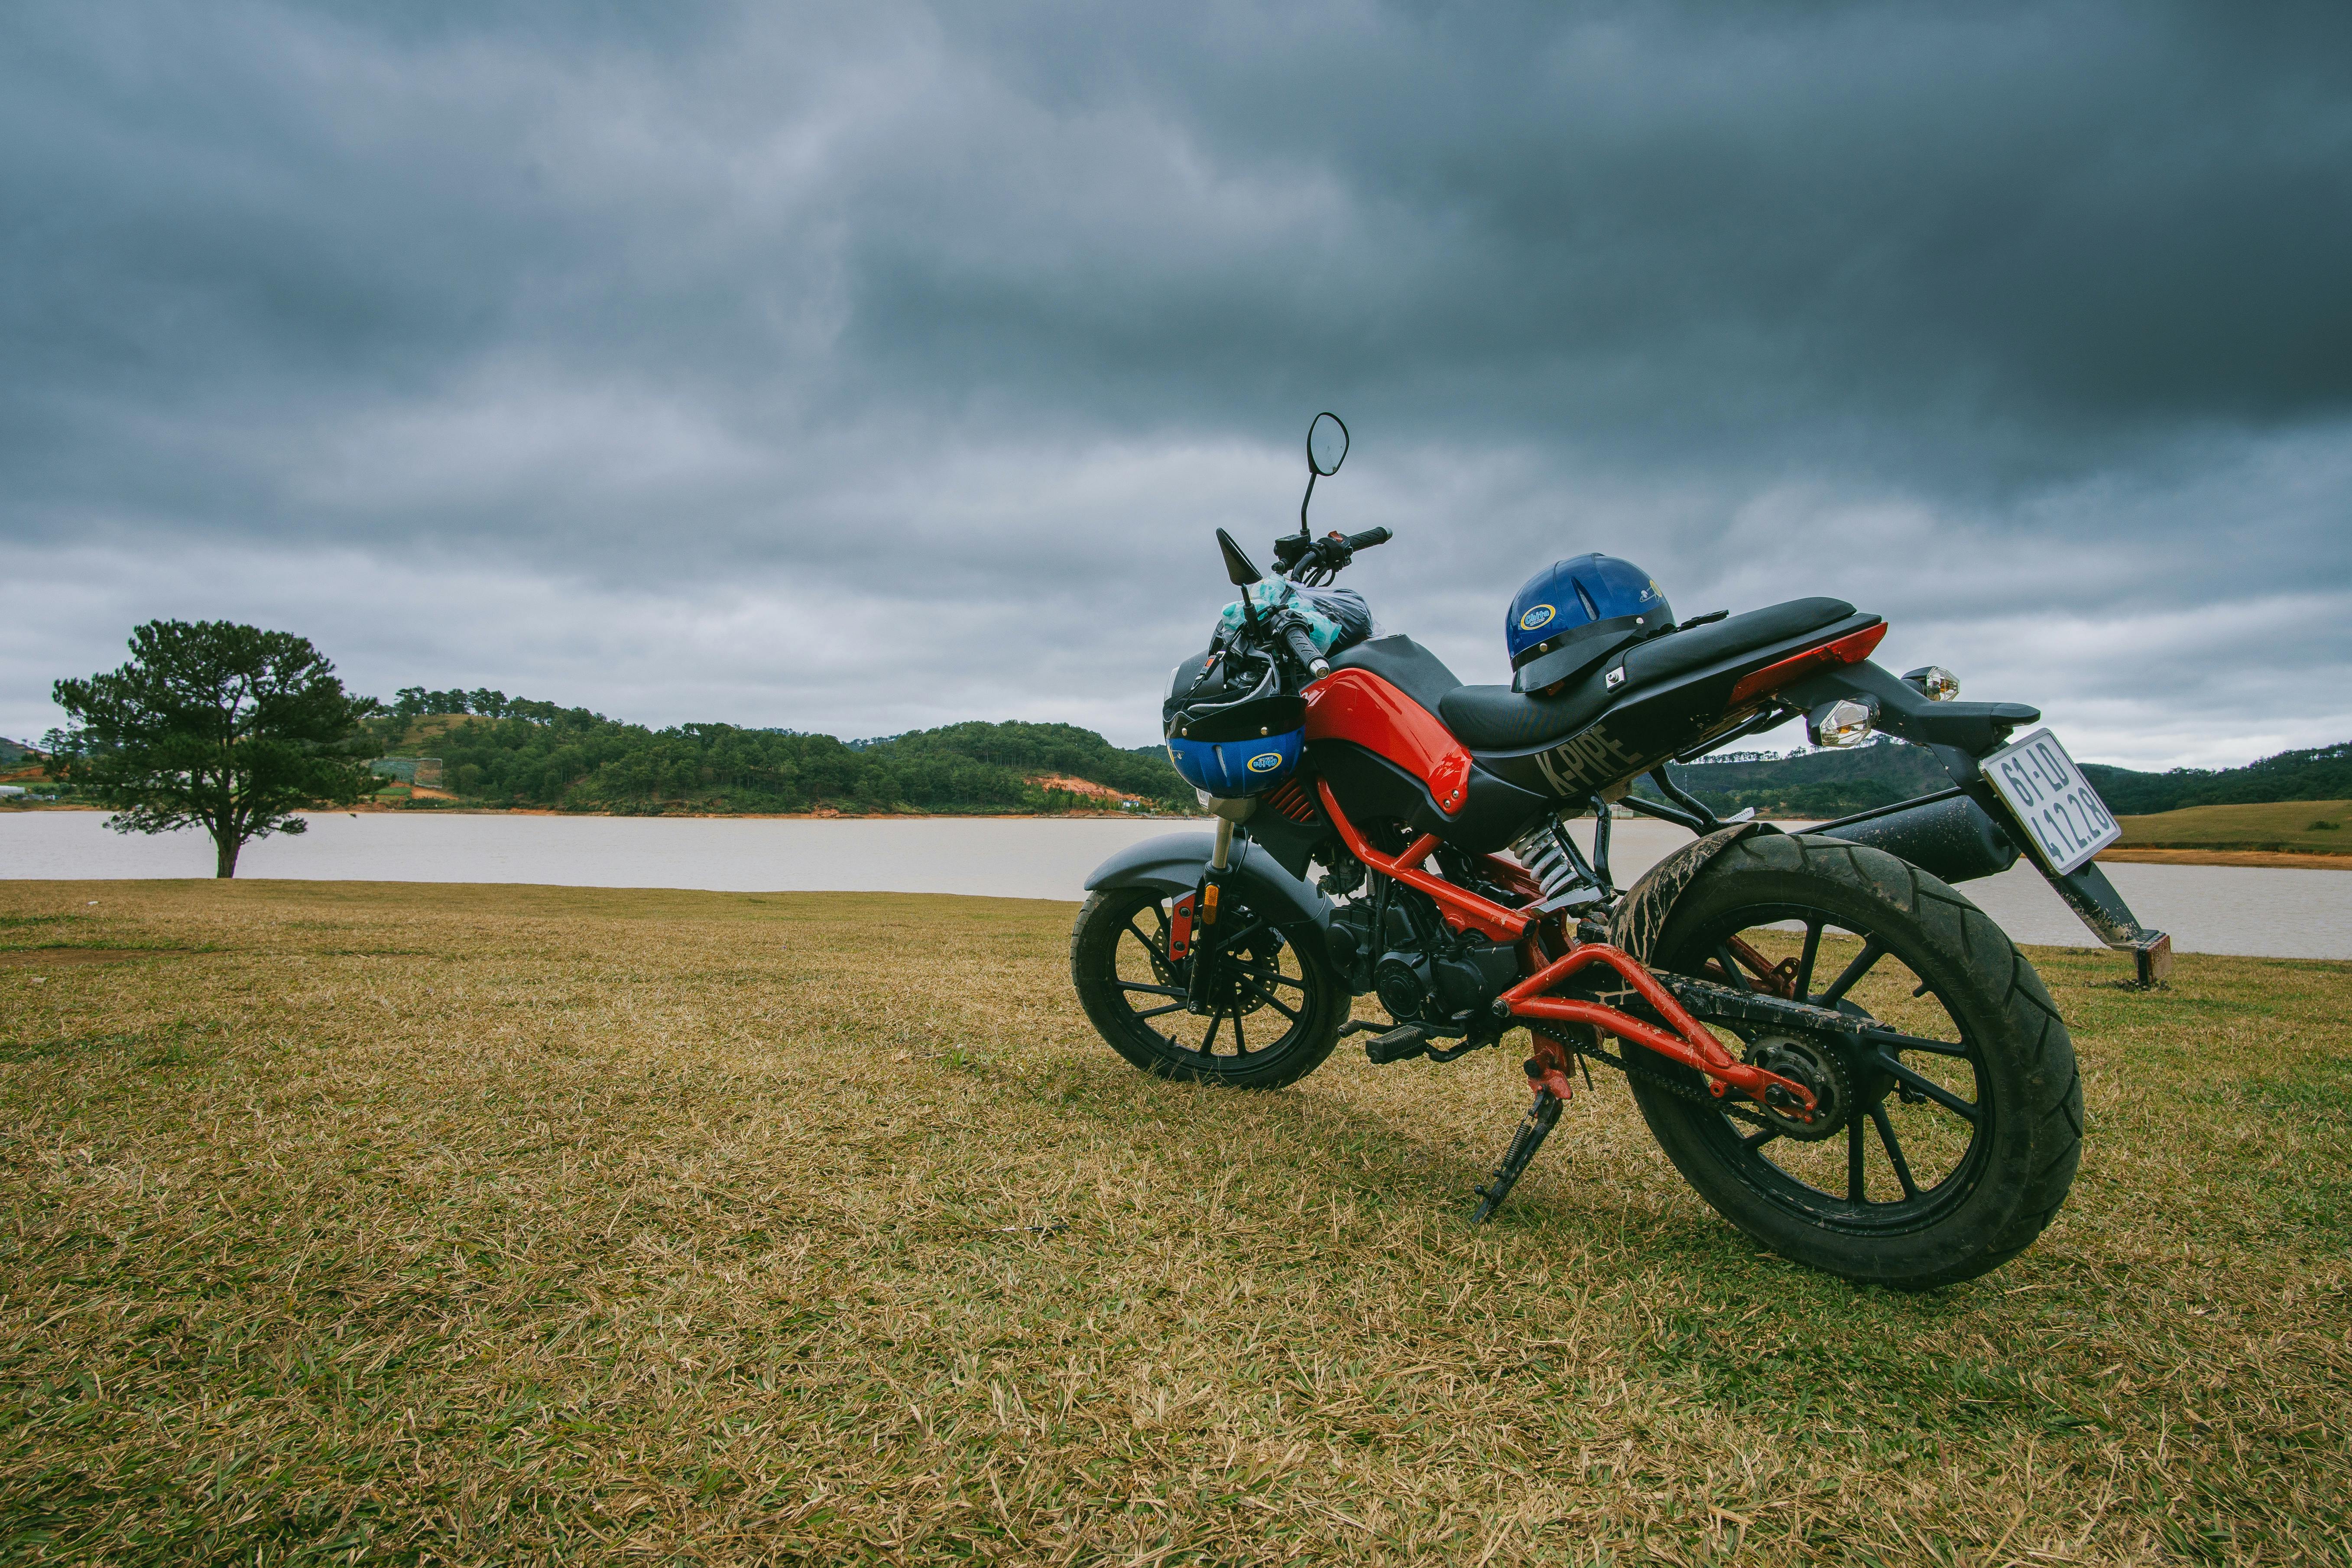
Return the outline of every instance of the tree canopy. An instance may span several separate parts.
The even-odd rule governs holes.
[[[487,692],[408,690],[392,715],[380,722],[387,749],[440,757],[445,786],[467,800],[516,806],[635,813],[668,811],[799,812],[824,806],[852,812],[1046,813],[1109,803],[1055,781],[1079,780],[1160,809],[1192,809],[1192,795],[1156,747],[1141,752],[1118,750],[1094,732],[1068,724],[976,722],[854,742],[787,730],[695,722],[658,730],[615,721],[593,711]]]
[[[112,672],[55,682],[52,696],[72,724],[47,736],[52,774],[68,781],[83,797],[117,810],[109,825],[118,831],[152,833],[201,825],[215,839],[217,877],[232,878],[242,845],[256,837],[304,831],[299,808],[352,804],[373,787],[363,759],[373,750],[360,722],[378,706],[372,700],[347,695],[330,661],[302,637],[224,622],[153,621],[136,628],[130,638],[131,659]]]

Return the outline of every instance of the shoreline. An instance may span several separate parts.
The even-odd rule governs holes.
[[[349,806],[299,810],[296,815],[303,816],[368,816],[545,817],[652,820],[716,820],[917,822],[947,821],[1134,821],[1202,822],[1213,820],[1208,815],[1184,816],[1143,812],[1077,811],[1060,813],[969,812],[909,812],[851,813],[828,810],[799,813],[670,811],[652,812],[573,811],[542,807],[449,806],[420,810],[364,801]],[[14,813],[81,812],[111,815],[113,808],[72,802],[45,802],[36,805],[0,802],[0,817]]]
[[[2224,850],[2177,847],[2117,846],[2098,853],[2094,858],[2100,862],[2333,870],[2352,871],[2352,856],[2298,851]]]
[[[1183,823],[1207,822],[1208,816],[1123,812],[1010,813],[853,813],[832,811],[784,813],[667,811],[655,813],[582,812],[542,807],[448,806],[421,810],[367,802],[345,807],[302,812],[303,816],[370,816],[551,817],[654,820],[845,822],[1129,821]],[[2352,871],[2352,854],[2118,845],[2097,853],[2095,861],[2113,863]],[[0,806],[0,814],[58,812],[108,813],[111,808],[67,802],[31,804],[11,802]],[[1810,822],[1803,818],[1764,820]]]

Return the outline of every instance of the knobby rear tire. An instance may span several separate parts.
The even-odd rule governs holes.
[[[1922,984],[1911,996],[1933,995],[1968,1048],[1979,1112],[1965,1152],[1941,1184],[1915,1194],[1911,1172],[1903,1171],[1905,1198],[1855,1204],[1787,1179],[1742,1143],[1748,1126],[1637,1075],[1631,1087],[1646,1122],[1669,1159],[1707,1202],[1741,1231],[1782,1256],[1851,1279],[1913,1290],[1948,1285],[1984,1274],[2024,1250],[2050,1223],[2067,1195],[2082,1154],[2082,1091],[2070,1037],[2043,983],[2000,926],[1950,886],[1885,851],[1804,835],[1756,835],[1727,848],[1676,900],[1649,962],[1662,971],[1722,979],[1724,938],[1752,914],[1761,927],[1778,911],[1810,910],[1855,936],[1878,938]],[[1689,1087],[1697,1074],[1636,1049],[1642,1066]],[[1869,1079],[1884,1108],[1895,1081],[1864,1067],[1856,1080]]]

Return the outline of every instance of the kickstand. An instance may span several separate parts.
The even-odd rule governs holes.
[[[1517,1131],[1514,1140],[1486,1185],[1475,1189],[1482,1200],[1471,1218],[1474,1224],[1485,1223],[1492,1216],[1522,1175],[1559,1119],[1564,1100],[1547,1087],[1538,1089],[1536,1098]]]

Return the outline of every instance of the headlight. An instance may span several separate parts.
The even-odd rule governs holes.
[[[1840,699],[1815,710],[1808,716],[1807,726],[1810,740],[1816,747],[1844,748],[1857,746],[1867,741],[1873,731],[1874,711],[1868,704],[1853,699]]]

